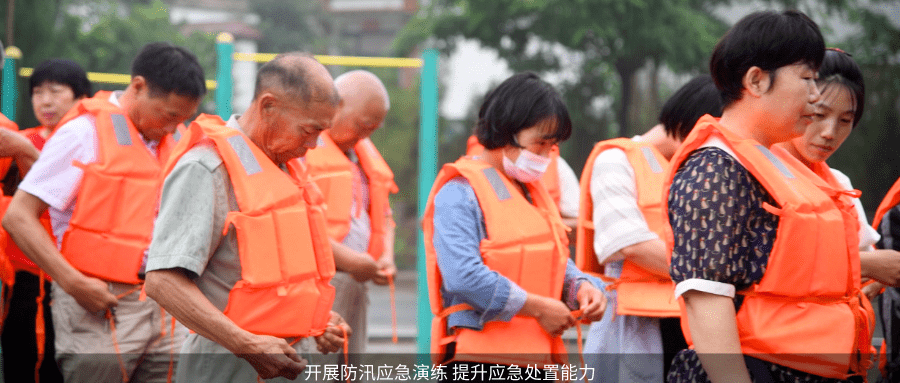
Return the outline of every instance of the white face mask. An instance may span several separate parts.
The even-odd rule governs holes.
[[[503,155],[503,164],[505,173],[511,177],[523,183],[530,183],[539,180],[546,171],[551,161],[549,157],[540,156],[523,148],[520,154],[514,164],[506,155]]]

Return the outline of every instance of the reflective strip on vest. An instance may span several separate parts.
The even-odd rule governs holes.
[[[652,150],[648,147],[642,147],[641,149],[644,157],[650,166],[651,171],[654,173],[663,173],[663,167],[658,161]]]
[[[483,172],[495,193],[497,195],[498,201],[503,201],[512,198],[510,194],[499,175],[494,167],[484,168]]]
[[[795,177],[779,159],[768,149],[762,145],[755,145],[773,164],[787,179],[794,179]]]
[[[132,142],[127,122],[124,115],[120,114],[110,114],[117,142],[120,145],[127,146],[132,145]]]
[[[248,176],[261,172],[262,169],[244,138],[240,135],[233,135],[235,136],[228,137],[227,140],[233,150],[236,154]]]

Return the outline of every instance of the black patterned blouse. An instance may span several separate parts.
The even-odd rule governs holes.
[[[776,236],[778,217],[762,209],[763,201],[776,206],[773,199],[757,180],[733,157],[719,148],[708,147],[694,150],[676,173],[668,196],[669,218],[675,237],[670,274],[676,283],[690,279],[700,279],[732,284],[738,292],[761,280]],[[709,381],[694,350],[681,350],[673,361],[666,381],[673,383]],[[762,362],[768,367],[775,382],[812,382],[833,383],[845,381],[824,378],[778,365]],[[740,309],[743,297],[737,293],[734,300],[736,311]]]

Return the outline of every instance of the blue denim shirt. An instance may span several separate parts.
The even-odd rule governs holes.
[[[438,192],[434,200],[434,232],[433,241],[442,278],[441,290],[444,308],[465,302],[475,309],[452,313],[448,318],[448,328],[462,327],[480,330],[487,321],[509,321],[524,305],[527,295],[523,289],[505,277],[487,267],[483,262],[480,250],[480,242],[486,238],[486,227],[483,213],[478,203],[474,190],[465,178],[457,177],[446,183]],[[567,263],[563,288],[564,302],[573,310],[578,308],[576,294],[582,282],[589,281],[588,276],[577,269],[571,259]]]

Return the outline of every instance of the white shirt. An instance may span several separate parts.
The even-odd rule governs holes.
[[[875,229],[870,226],[861,202],[858,198],[853,198],[852,201],[857,212],[860,228],[858,232],[859,238],[859,251],[870,251],[874,250],[874,246],[880,239],[880,235]],[[839,184],[847,190],[853,190],[853,187],[849,178],[837,169],[829,168]]]
[[[46,143],[39,157],[21,183],[18,188],[36,197],[47,203],[53,231],[57,239],[57,247],[61,245],[63,235],[68,228],[76,203],[83,175],[82,169],[72,164],[76,161],[83,164],[96,163],[99,142],[96,132],[96,118],[90,114],[83,114],[59,127],[53,135]],[[149,151],[156,157],[158,142],[148,142],[141,136],[142,140]],[[115,105],[120,106],[118,99],[122,92],[114,92],[108,100]]]
[[[594,240],[594,250],[599,262],[603,264],[624,260],[621,256],[612,257],[614,253],[628,246],[660,238],[649,227],[638,205],[636,178],[633,168],[623,150],[614,148],[603,151],[597,156],[592,166],[592,174],[590,182],[590,190],[593,203],[593,222],[595,227]],[[638,141],[639,135],[631,139]]]
[[[561,156],[557,158],[557,167],[560,189],[560,200],[558,208],[561,216],[565,218],[578,218],[579,210],[580,187],[578,178],[573,170],[567,162]]]

